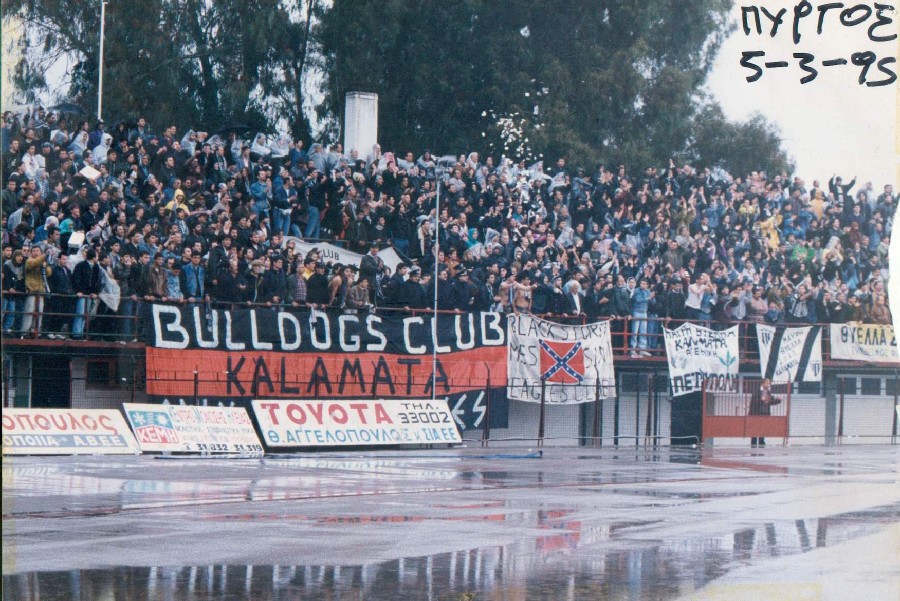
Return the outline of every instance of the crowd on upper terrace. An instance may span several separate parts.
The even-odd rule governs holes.
[[[735,321],[778,323],[869,322],[890,324],[886,293],[889,242],[896,201],[891,184],[877,188],[840,175],[810,182],[785,173],[730,174],[721,169],[669,163],[634,171],[633,166],[604,164],[574,169],[562,158],[549,167],[469,152],[458,157],[383,151],[378,145],[365,151],[313,144],[309,149],[285,136],[241,138],[238,131],[216,136],[164,126],[155,131],[143,118],[111,127],[83,121],[72,127],[41,109],[21,115],[4,114],[2,128],[2,203],[4,330],[15,333],[83,336],[87,315],[112,311],[96,300],[104,288],[119,287],[118,315],[135,315],[140,301],[242,303],[356,310],[377,306],[425,310],[437,300],[438,309],[515,311],[600,318],[629,316],[637,353],[653,346],[661,317],[717,324]],[[327,264],[317,252],[297,253],[296,238],[334,243],[364,255],[359,267]],[[393,274],[378,257],[378,250],[391,246],[405,259]],[[127,337],[133,332],[130,320],[123,318],[118,326]],[[436,232],[439,239],[437,279],[433,249]]]

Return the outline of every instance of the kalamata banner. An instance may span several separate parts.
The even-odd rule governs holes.
[[[57,455],[80,454],[138,454],[140,450],[121,413],[113,409],[50,409],[4,408],[2,418],[3,454],[21,454],[26,455],[49,454]]]
[[[145,312],[146,368],[146,391],[152,401],[195,404],[207,398],[210,403],[247,405],[252,398],[320,399],[325,398],[426,398],[434,396],[449,400],[455,422],[465,429],[484,428],[486,414],[493,429],[507,426],[506,375],[506,316],[494,312],[443,314],[437,317],[437,363],[432,362],[432,316],[385,312],[380,314],[259,309],[205,311],[199,306],[150,305]]]
[[[778,328],[762,324],[756,324],[760,356],[760,367],[762,376],[776,382],[822,382],[822,360],[821,327],[817,326]]]
[[[690,323],[686,323],[676,329],[664,331],[666,351],[669,368],[670,384],[673,396],[680,396],[701,391],[705,380],[708,390],[721,391],[736,391],[739,368],[738,326],[720,331],[716,331]]]
[[[409,444],[444,444],[461,443],[461,438],[445,400],[412,400],[400,401],[365,400],[315,401],[253,400],[253,410],[267,447],[363,446]]]

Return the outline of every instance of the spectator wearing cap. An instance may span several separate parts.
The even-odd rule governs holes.
[[[409,271],[409,278],[405,281],[400,295],[396,301],[407,310],[411,310],[424,309],[428,307],[428,303],[425,290],[421,283],[421,268],[417,266],[412,266]]]

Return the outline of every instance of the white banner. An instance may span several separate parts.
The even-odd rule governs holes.
[[[719,391],[737,391],[739,364],[738,327],[734,326],[726,330],[716,331],[690,323],[686,323],[674,330],[664,329],[665,340],[672,394],[678,396],[701,391],[705,379],[708,390]]]
[[[850,323],[848,324],[830,324],[831,359],[899,364],[900,362],[894,330],[892,326],[872,324],[862,324]]]
[[[816,326],[780,328],[757,323],[757,337],[759,346],[761,375],[775,382],[791,382],[795,381],[822,382],[822,361],[821,328]]]
[[[599,386],[599,398],[614,396],[615,384],[609,321],[580,325],[563,325],[524,315],[508,315],[508,383],[507,396],[511,399],[532,402],[541,402],[543,380],[545,402],[555,404],[577,404],[596,400]]]
[[[142,451],[161,451],[262,454],[263,449],[246,410],[238,407],[203,407],[197,406],[124,403],[124,409]]]
[[[284,239],[285,246],[289,240],[295,243],[295,255],[305,256],[314,249],[320,251],[321,260],[326,263],[340,263],[344,265],[352,265],[359,268],[363,255],[349,251],[339,246],[322,242],[306,242],[299,238],[287,235]],[[397,265],[403,262],[393,248],[386,248],[379,251],[377,257],[391,270],[391,274],[396,273]]]
[[[46,409],[4,408],[2,416],[3,454],[42,455],[87,454],[139,454],[140,450],[124,419],[119,411],[111,409]]]
[[[445,400],[362,400],[318,401],[252,400],[253,411],[267,447],[305,447],[360,446],[411,444],[449,444],[462,442]]]

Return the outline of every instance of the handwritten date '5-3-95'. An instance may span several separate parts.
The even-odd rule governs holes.
[[[897,36],[893,15],[897,12],[894,6],[882,3],[847,5],[841,2],[829,2],[815,6],[806,0],[802,0],[793,7],[792,15],[788,15],[788,8],[783,8],[774,12],[763,6],[741,6],[742,24],[745,36],[764,36],[764,28],[772,39],[781,32],[791,35],[794,46],[799,46],[804,37],[810,35],[839,35],[842,29],[868,25],[866,32],[868,38],[872,43],[879,44],[896,40]],[[873,50],[865,49],[852,53],[849,57],[836,56],[819,59],[812,53],[799,51],[792,54],[795,63],[804,74],[800,81],[801,85],[810,83],[818,77],[820,69],[851,66],[859,67],[857,79],[859,85],[870,87],[879,87],[893,84],[897,79],[896,70],[889,65],[897,63],[894,53],[896,46],[894,42],[885,47],[892,55],[880,57]],[[751,83],[759,80],[766,69],[789,68],[789,60],[766,60],[766,51],[758,50],[742,51],[740,65],[753,72],[745,77]]]

